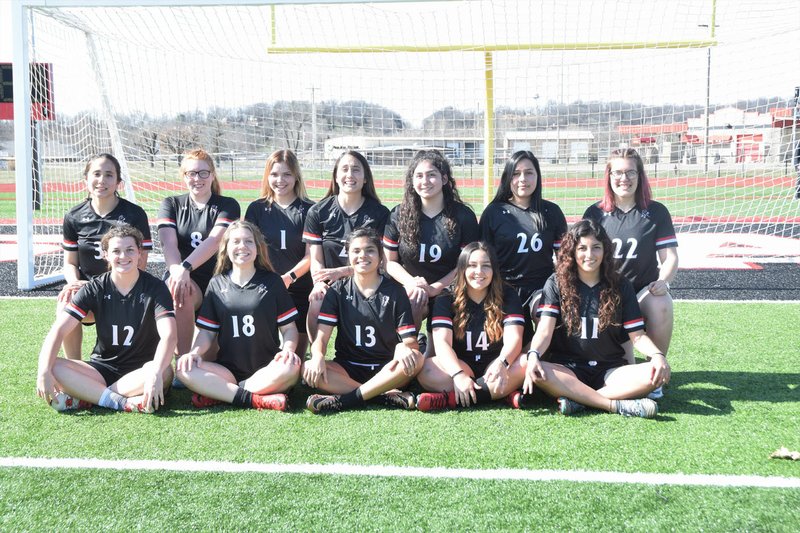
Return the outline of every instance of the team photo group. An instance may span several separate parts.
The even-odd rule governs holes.
[[[57,316],[42,346],[38,360],[37,394],[58,411],[103,407],[120,411],[153,412],[164,406],[169,388],[189,388],[194,408],[225,404],[254,409],[288,410],[288,392],[301,382],[312,390],[305,403],[312,413],[328,413],[373,405],[424,411],[461,408],[502,400],[513,409],[550,405],[566,416],[589,409],[653,419],[671,376],[667,355],[674,325],[670,284],[678,269],[677,241],[669,211],[654,199],[641,157],[634,149],[613,150],[605,165],[603,197],[588,207],[581,220],[569,226],[559,206],[543,198],[543,177],[536,156],[520,150],[506,160],[495,196],[479,216],[461,199],[449,162],[439,150],[418,151],[406,169],[401,203],[390,210],[382,204],[368,160],[357,151],[345,151],[335,162],[326,195],[316,203],[308,198],[297,156],[287,149],[274,152],[266,161],[259,197],[242,210],[236,199],[223,195],[212,155],[198,148],[183,154],[178,172],[187,192],[163,199],[155,220],[165,266],[163,280],[145,270],[153,242],[147,212],[117,194],[123,174],[115,156],[101,153],[89,160],[82,175],[89,196],[63,216],[64,287],[58,296]],[[82,352],[83,326],[94,326],[97,341],[86,358]]]

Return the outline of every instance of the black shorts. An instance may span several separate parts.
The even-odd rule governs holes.
[[[595,390],[602,388],[605,384],[607,371],[626,365],[625,361],[620,359],[616,361],[554,361],[554,363],[559,364],[571,370],[580,381]]]
[[[377,374],[386,363],[360,363],[336,357],[334,361],[342,367],[347,373],[350,378],[357,382],[362,384],[368,381]]]
[[[298,316],[295,320],[295,324],[299,333],[302,334],[307,334],[306,322],[309,308],[309,296],[310,292],[300,292],[296,293],[289,290],[289,293],[293,301],[298,312]]]
[[[124,375],[133,370],[123,371],[115,365],[95,360],[90,360],[86,362],[100,373],[104,380],[107,387],[115,383]]]
[[[257,372],[262,369],[266,367],[272,361],[271,357],[270,360],[262,366],[252,371],[245,370],[240,368],[233,364],[229,361],[213,361],[216,363],[230,371],[232,373],[237,384],[249,378]]]
[[[459,360],[467,364],[472,371],[475,379],[477,379],[485,375],[487,369],[489,365],[494,359],[488,359],[485,361],[483,360],[475,362],[476,361],[468,361],[461,359]]]

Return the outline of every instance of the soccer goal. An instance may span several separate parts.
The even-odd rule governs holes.
[[[745,232],[800,237],[796,176],[791,156],[798,137],[798,116],[794,94],[800,68],[797,0],[746,0],[730,2],[687,0],[620,0],[303,2],[293,1],[166,0],[19,0],[13,4],[16,65],[45,64],[52,78],[48,121],[31,114],[31,92],[37,85],[20,68],[14,71],[17,204],[1,216],[17,227],[20,245],[18,286],[27,289],[59,279],[62,263],[60,238],[63,213],[86,197],[81,173],[86,160],[96,152],[111,151],[122,161],[125,186],[119,192],[142,206],[153,220],[162,197],[182,191],[177,169],[182,151],[199,145],[215,155],[224,193],[238,198],[243,207],[257,196],[265,158],[275,149],[290,148],[298,154],[312,199],[321,198],[335,159],[345,149],[361,150],[371,162],[382,201],[391,206],[399,201],[405,164],[422,146],[440,148],[450,160],[463,197],[480,213],[493,194],[504,160],[517,149],[531,149],[541,161],[545,197],[558,203],[570,219],[576,219],[602,194],[604,161],[611,150],[631,145],[643,154],[657,199],[666,203],[680,227],[707,232]]]

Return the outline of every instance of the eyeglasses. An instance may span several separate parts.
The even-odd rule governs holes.
[[[616,170],[610,172],[610,176],[616,179],[620,179],[624,176],[631,180],[632,180],[638,177],[638,171],[631,169],[632,170],[624,171]]]
[[[202,170],[200,171],[184,171],[184,175],[190,178],[196,178],[198,177],[202,179],[206,179],[210,177],[212,171],[206,170]]]

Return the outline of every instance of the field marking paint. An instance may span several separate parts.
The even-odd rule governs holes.
[[[656,473],[507,469],[482,469],[336,464],[274,464],[207,461],[113,460],[68,458],[61,459],[39,458],[6,457],[0,459],[0,467],[13,467],[59,469],[135,470],[191,472],[287,474],[392,477],[447,479],[542,481],[558,481],[687,486],[763,488],[781,488],[800,489],[800,478],[746,475],[672,474]]]

